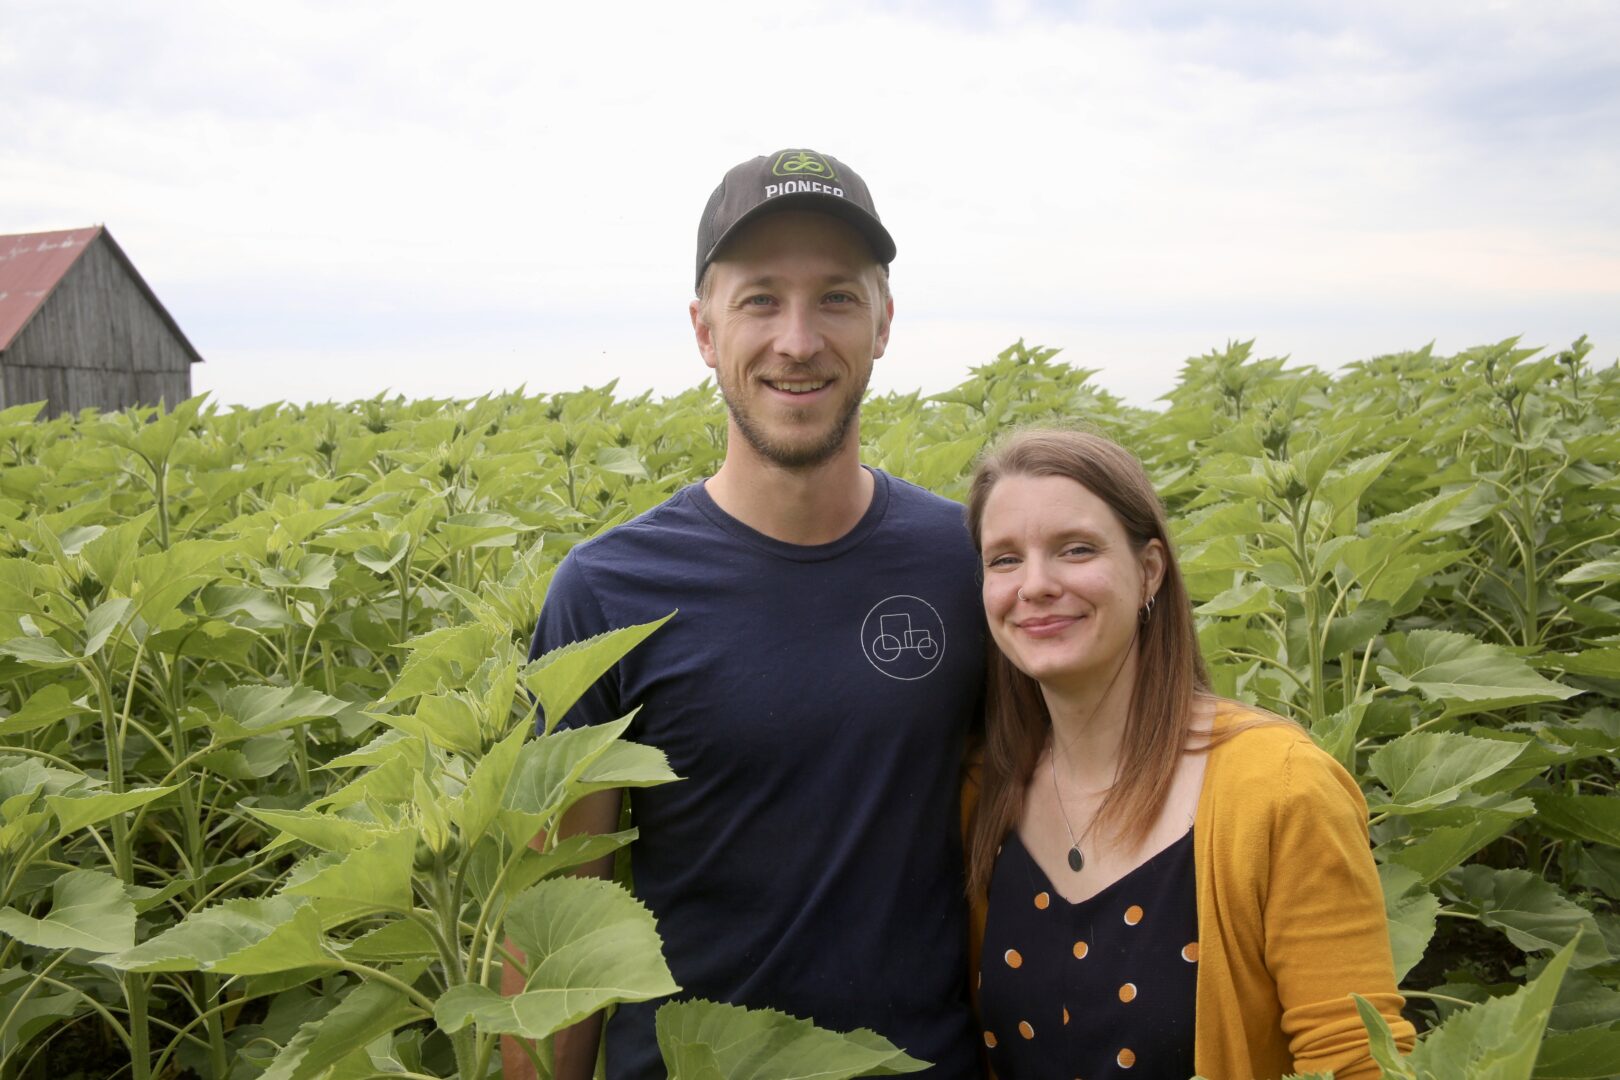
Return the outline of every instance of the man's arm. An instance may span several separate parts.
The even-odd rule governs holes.
[[[593,1075],[601,1036],[602,1016],[597,1014],[557,1033],[554,1040],[554,1080],[589,1080]],[[623,791],[614,789],[592,793],[582,798],[564,816],[558,828],[559,840],[579,834],[607,834],[617,830]],[[514,1036],[504,1036],[502,1042],[503,1077],[507,1080],[537,1080],[534,1066]],[[612,877],[614,857],[610,854],[577,867],[573,874],[608,879]],[[510,965],[504,965],[501,989],[503,995],[512,996],[524,990],[524,981],[520,972]],[[543,832],[532,841],[532,846],[539,850],[545,844]],[[522,953],[507,939],[506,946],[514,956],[523,957]]]
[[[571,642],[583,641],[612,629],[599,598],[592,589],[574,550],[561,561],[551,579],[531,642],[530,661]],[[602,1018],[599,1014],[557,1033],[553,1039],[555,1080],[589,1080],[593,1075],[601,1038]],[[559,840],[582,834],[610,834],[618,829],[623,790],[598,791],[577,801],[556,826]],[[565,726],[586,726],[622,716],[617,667],[588,687],[565,717],[555,718]],[[502,1059],[504,1080],[536,1080],[534,1066],[515,1036],[502,1039]],[[613,869],[612,854],[574,868],[573,875],[611,879]],[[503,965],[501,992],[511,997],[523,991],[524,979],[514,965]],[[523,955],[508,938],[506,945],[514,957],[522,959]],[[532,846],[543,849],[546,839],[543,833],[532,840]]]

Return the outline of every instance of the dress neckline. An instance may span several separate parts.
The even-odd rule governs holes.
[[[1191,846],[1194,827],[1190,826],[1185,832],[1117,879],[1090,896],[1074,901],[1067,899],[1023,843],[1016,828],[1009,831],[1008,841],[1016,844],[1023,859],[1039,878],[1053,897],[1072,910],[1078,911],[1103,899],[1157,862],[1184,846]]]

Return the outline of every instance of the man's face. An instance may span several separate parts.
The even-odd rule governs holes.
[[[880,286],[880,270],[860,233],[836,217],[808,212],[784,211],[758,218],[728,242],[721,256],[710,265],[707,303],[692,302],[691,313],[700,350],[711,368],[730,411],[734,431],[761,457],[786,469],[808,468],[825,462],[857,436],[856,419],[874,361],[885,350],[893,308]]]

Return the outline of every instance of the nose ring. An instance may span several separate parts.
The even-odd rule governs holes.
[[[1017,590],[1017,596],[1020,601],[1028,602],[1028,598],[1024,594],[1021,588]]]

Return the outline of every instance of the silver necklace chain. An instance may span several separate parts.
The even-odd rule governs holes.
[[[1059,751],[1057,733],[1054,725],[1049,732],[1050,741],[1049,764],[1054,792],[1061,818],[1071,842],[1071,847],[1068,854],[1068,864],[1073,872],[1081,873],[1085,865],[1085,857],[1067,816],[1057,778],[1055,760]],[[1128,649],[1109,680],[1092,711],[1088,724],[1101,707],[1130,657]],[[1135,648],[1136,638],[1140,633],[1143,620],[1139,621],[1133,633],[1131,648]],[[1147,603],[1147,611],[1151,613],[1151,603]],[[1091,827],[1089,823],[1085,832],[1089,833]]]
[[[1067,834],[1071,841],[1071,846],[1068,856],[1068,864],[1073,872],[1078,873],[1083,870],[1085,863],[1084,855],[1067,816],[1056,774],[1055,761],[1057,750],[1055,737],[1049,753],[1049,769],[1060,816]]]

